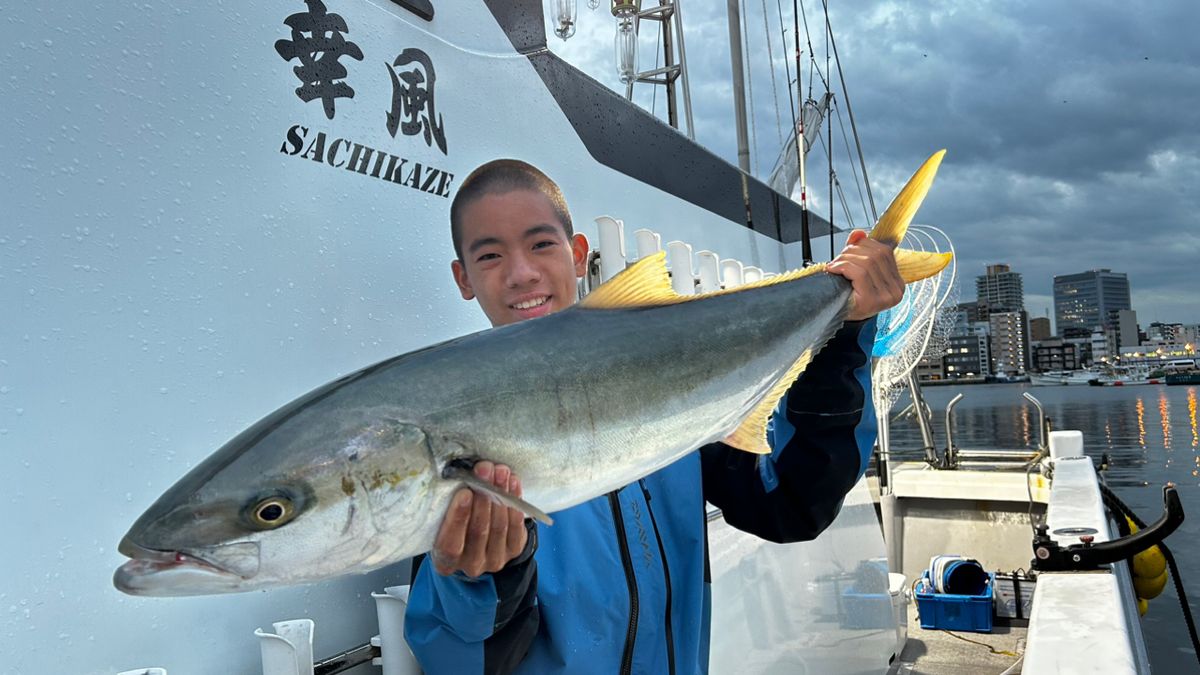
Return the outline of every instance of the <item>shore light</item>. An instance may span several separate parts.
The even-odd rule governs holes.
[[[617,73],[622,84],[628,84],[636,78],[638,41],[637,36],[637,16],[640,10],[640,0],[612,0],[612,13],[617,22],[614,42]]]

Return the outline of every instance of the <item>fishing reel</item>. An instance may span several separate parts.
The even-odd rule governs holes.
[[[1096,570],[1104,565],[1127,559],[1161,542],[1178,528],[1185,518],[1181,502],[1174,484],[1169,483],[1163,488],[1164,514],[1151,525],[1132,534],[1111,541],[1094,543],[1094,532],[1082,533],[1059,530],[1055,534],[1078,534],[1081,543],[1063,547],[1049,536],[1048,527],[1045,523],[1038,526],[1033,542],[1034,557],[1031,563],[1032,569],[1043,572],[1080,571]]]

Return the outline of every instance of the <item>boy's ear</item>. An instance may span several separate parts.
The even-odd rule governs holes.
[[[585,235],[581,233],[575,233],[571,239],[572,251],[576,277],[581,278],[585,275],[589,248],[589,243]]]
[[[473,300],[475,295],[464,266],[460,260],[456,259],[451,262],[451,269],[455,282],[459,289],[460,293],[464,300]]]

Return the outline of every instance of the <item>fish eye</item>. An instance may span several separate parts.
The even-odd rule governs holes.
[[[265,529],[270,529],[281,526],[290,520],[295,513],[295,509],[291,500],[283,496],[273,495],[257,502],[250,511],[250,519],[255,526]]]

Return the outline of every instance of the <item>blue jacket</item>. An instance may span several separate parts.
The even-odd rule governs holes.
[[[728,524],[776,543],[812,540],[835,519],[844,497],[864,472],[875,441],[876,422],[869,392],[870,355],[875,332],[874,319],[846,324],[817,356],[784,397],[767,428],[773,453],[759,457],[716,442],[629,486],[555,514],[554,527],[528,525],[531,535],[525,552],[499,572],[472,579],[459,575],[441,576],[426,564],[416,570],[405,622],[405,637],[426,673],[706,673],[708,668],[710,600],[705,500],[722,509]]]

